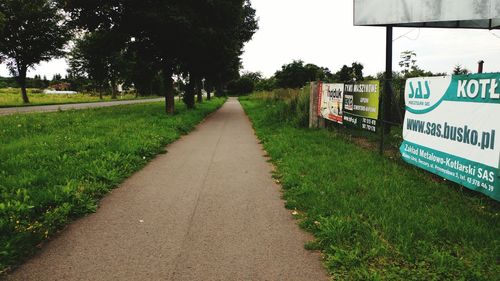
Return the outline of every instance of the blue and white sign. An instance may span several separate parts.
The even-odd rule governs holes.
[[[405,161],[469,188],[483,193],[496,200],[500,201],[500,175],[499,171],[500,161],[500,72],[491,74],[483,74],[416,78],[407,80],[405,90],[406,113],[403,131],[403,137],[404,141],[400,149],[402,156]]]

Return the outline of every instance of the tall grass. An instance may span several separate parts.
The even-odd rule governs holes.
[[[308,86],[301,89],[280,89],[272,91],[265,91],[253,93],[247,99],[259,100],[267,103],[267,105],[273,109],[274,115],[274,120],[292,124],[298,127],[307,127],[309,123],[310,95],[310,88]],[[245,97],[241,98],[245,100]]]
[[[500,280],[500,205],[480,194],[462,190],[455,185],[436,180],[423,171],[379,155],[375,149],[361,147],[335,130],[311,130],[299,127],[290,114],[294,105],[285,97],[261,93],[240,99],[257,133],[277,169],[274,176],[282,183],[287,208],[298,210],[301,226],[315,234],[316,240],[307,244],[307,248],[323,251],[325,265],[335,280]]]

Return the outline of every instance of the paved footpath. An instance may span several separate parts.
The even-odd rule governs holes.
[[[151,102],[155,102],[165,100],[162,98],[158,98],[156,99],[144,99],[134,100],[116,101],[100,102],[86,103],[68,104],[54,105],[36,106],[14,107],[4,108],[0,108],[0,116],[5,115],[10,115],[18,113],[24,113],[47,112],[53,112],[61,110],[63,111],[68,110],[86,109],[90,108],[107,107],[121,105],[135,104]]]
[[[11,274],[6,280],[162,280],[197,281],[233,280],[306,281],[327,280],[327,275],[322,266],[319,254],[304,250],[304,243],[312,238],[302,231],[285,208],[279,187],[271,178],[271,165],[265,161],[264,153],[254,134],[250,122],[236,99],[230,99],[227,103],[189,135],[167,147],[169,153],[159,156],[142,170],[131,177],[104,199],[96,213],[75,222],[44,246],[40,253]]]

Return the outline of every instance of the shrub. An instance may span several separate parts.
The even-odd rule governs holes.
[[[232,81],[228,84],[228,90],[231,95],[236,95],[240,96],[241,95],[245,95],[249,94],[253,92],[255,87],[254,81],[247,77],[243,77],[236,80]]]

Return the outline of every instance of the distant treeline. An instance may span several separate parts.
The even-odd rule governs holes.
[[[27,88],[46,88],[49,86],[50,82],[45,76],[43,79],[38,76],[33,77],[35,78],[27,78],[26,80]],[[0,77],[0,88],[18,88],[19,86],[15,78],[9,77]]]

